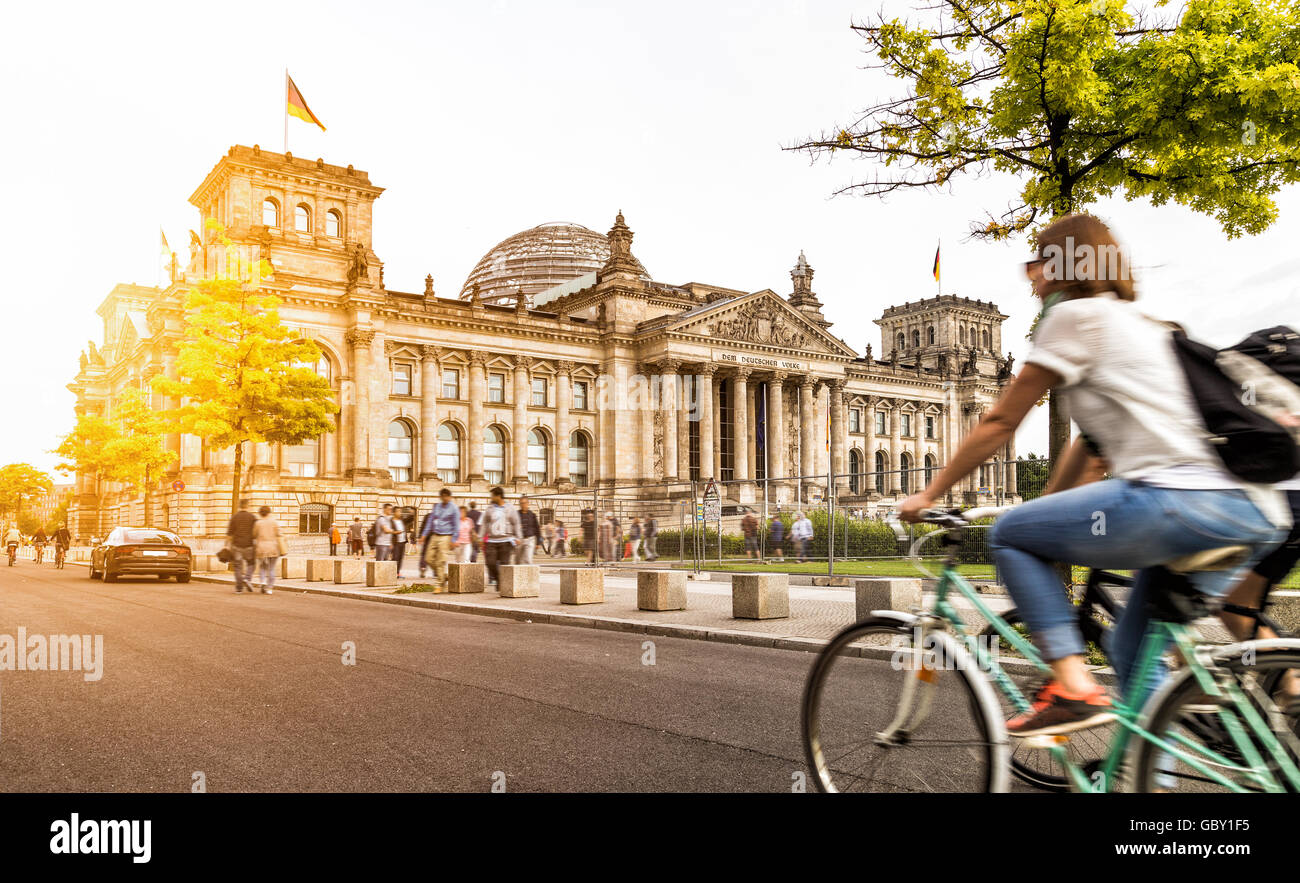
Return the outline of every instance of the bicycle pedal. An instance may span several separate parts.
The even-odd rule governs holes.
[[[1026,737],[1020,741],[1021,745],[1032,750],[1044,750],[1065,745],[1069,742],[1069,736],[1065,734],[1051,734],[1049,735],[1039,735]]]

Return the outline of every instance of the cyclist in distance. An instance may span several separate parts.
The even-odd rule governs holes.
[[[1157,670],[1147,685],[1129,683],[1149,618],[1147,607],[1156,567],[1177,557],[1234,544],[1252,548],[1251,567],[1284,538],[1291,522],[1284,494],[1270,486],[1245,484],[1227,471],[1208,443],[1206,431],[1165,326],[1143,315],[1134,303],[1136,295],[1124,256],[1108,227],[1092,216],[1076,214],[1057,219],[1038,234],[1036,255],[1024,268],[1042,308],[1024,368],[927,488],[903,501],[899,517],[913,522],[1009,441],[1028,412],[1050,390],[1060,396],[1082,433],[1059,464],[1055,492],[1016,507],[998,520],[989,539],[997,567],[1053,675],[1035,695],[1031,709],[1007,722],[1012,737],[1066,733],[1105,723],[1115,717],[1108,695],[1085,666],[1085,646],[1072,605],[1052,564],[1055,560],[1097,568],[1138,570],[1134,586],[1107,650],[1125,695],[1137,704],[1166,674]],[[1193,573],[1194,588],[1208,596],[1223,596],[1243,570]],[[1111,479],[1073,487],[1098,450],[1110,466]]]
[[[44,551],[49,539],[42,527],[38,527],[37,531],[32,535],[31,542],[35,551],[35,560],[37,564],[42,563]]]
[[[71,544],[71,535],[66,525],[67,524],[63,524],[54,532],[53,539],[56,549],[56,560],[61,564]]]

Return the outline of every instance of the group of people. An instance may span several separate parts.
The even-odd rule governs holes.
[[[646,518],[633,517],[625,533],[621,520],[612,512],[607,512],[598,524],[594,510],[584,510],[582,516],[583,544],[589,564],[601,562],[618,562],[625,559],[638,562],[643,560],[649,562],[657,559],[658,524],[653,515]]]
[[[18,548],[26,544],[33,548],[35,553],[35,563],[39,564],[43,562],[44,550],[52,541],[55,546],[55,562],[62,562],[64,556],[71,545],[72,537],[66,525],[60,525],[51,535],[47,535],[43,527],[39,527],[29,538],[24,538],[16,522],[11,522],[6,529],[4,535],[4,545],[8,554],[15,555]]]
[[[811,521],[803,511],[798,510],[789,528],[788,534],[796,559],[801,563],[807,561],[811,541],[816,534]],[[760,544],[760,521],[752,511],[747,511],[741,521],[741,528],[744,540],[746,557],[752,559],[762,559],[764,554]],[[784,522],[779,515],[775,514],[769,519],[767,551],[778,560],[783,560],[785,556],[785,543],[787,532]]]
[[[264,594],[273,594],[279,560],[288,550],[278,521],[273,517],[271,507],[264,505],[259,508],[256,515],[251,510],[251,500],[242,499],[238,510],[229,520],[226,533],[226,546],[234,565],[235,593],[252,592],[257,588]]]

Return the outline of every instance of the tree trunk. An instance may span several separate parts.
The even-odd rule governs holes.
[[[150,471],[147,467],[144,474],[143,497],[143,503],[145,527],[153,528],[151,481]]]
[[[243,442],[236,443],[232,481],[231,516],[240,511],[241,483],[243,464]]]

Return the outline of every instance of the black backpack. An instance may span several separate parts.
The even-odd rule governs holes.
[[[377,525],[373,521],[367,530],[366,537],[367,543],[370,548],[374,548],[377,538]]]
[[[1179,328],[1172,331],[1175,352],[1188,380],[1190,389],[1210,435],[1209,441],[1229,472],[1245,481],[1255,483],[1273,483],[1292,478],[1300,471],[1300,448],[1289,430],[1262,410],[1252,396],[1244,393],[1249,383],[1239,372],[1226,373],[1220,351],[1191,339]],[[1223,351],[1247,356],[1278,376],[1300,387],[1300,335],[1285,325],[1253,333],[1240,343]]]

